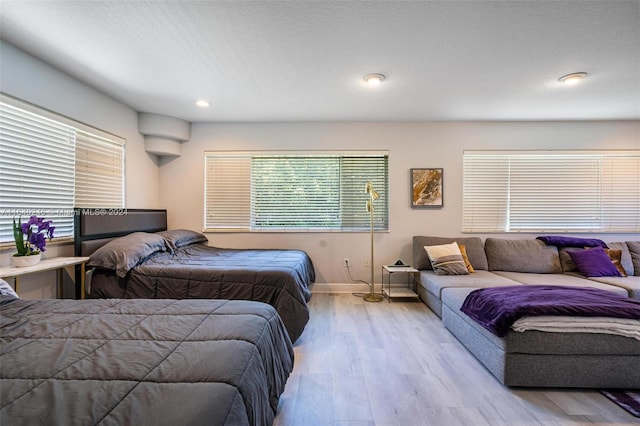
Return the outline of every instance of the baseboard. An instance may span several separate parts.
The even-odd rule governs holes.
[[[370,290],[369,285],[364,283],[314,283],[311,289],[311,293],[368,293]]]
[[[364,283],[314,283],[311,288],[311,293],[369,293],[370,289],[368,284]],[[406,287],[406,284],[398,283],[393,283],[391,288],[401,288]],[[376,283],[375,291],[380,293],[380,283]]]

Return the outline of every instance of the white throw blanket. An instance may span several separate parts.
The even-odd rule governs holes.
[[[604,317],[587,317],[565,316],[527,316],[519,319],[515,321],[511,328],[515,331],[522,332],[529,330],[534,330],[546,332],[590,333],[597,333],[614,334],[635,339],[640,340],[640,320]]]

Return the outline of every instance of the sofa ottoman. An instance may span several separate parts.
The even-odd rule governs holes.
[[[508,386],[539,387],[610,388],[640,389],[640,341],[632,338],[606,334],[576,333],[553,333],[534,331],[519,332],[509,331],[505,337],[497,337],[459,310],[465,298],[475,288],[444,288],[442,292],[442,321],[446,328],[502,383]]]

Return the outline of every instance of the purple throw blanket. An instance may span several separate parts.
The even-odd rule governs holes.
[[[635,319],[640,319],[640,300],[636,300],[604,290],[586,287],[573,287],[542,285],[525,285],[477,289],[469,293],[460,310],[497,336],[504,336],[515,321],[524,316],[556,315],[561,316],[582,316],[591,317],[596,316]]]

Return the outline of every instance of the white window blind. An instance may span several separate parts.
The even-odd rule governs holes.
[[[76,185],[75,196],[75,207],[86,208],[98,208],[113,207],[120,208],[124,206],[124,148],[122,144],[113,141],[84,131],[78,130],[76,134],[75,165],[75,181]]]
[[[364,190],[366,181],[370,180],[381,196],[374,204],[374,219],[375,229],[388,230],[388,157],[387,153],[361,154],[323,154],[291,153],[279,154],[249,153],[241,154],[205,153],[205,228],[209,231],[239,230],[250,231],[351,231],[369,229],[369,215],[366,208],[367,195]]]
[[[53,221],[56,239],[73,236],[73,207],[124,207],[124,140],[15,99],[2,94],[0,104],[0,243],[13,241],[12,220],[19,217],[23,220],[34,214]]]
[[[640,151],[517,152],[466,151],[463,157],[463,232],[640,232]]]
[[[69,236],[73,234],[74,170],[74,129],[70,127],[0,102],[0,210],[0,241],[13,241],[12,220],[21,218],[24,223],[30,215],[45,216],[53,221],[56,236]]]

